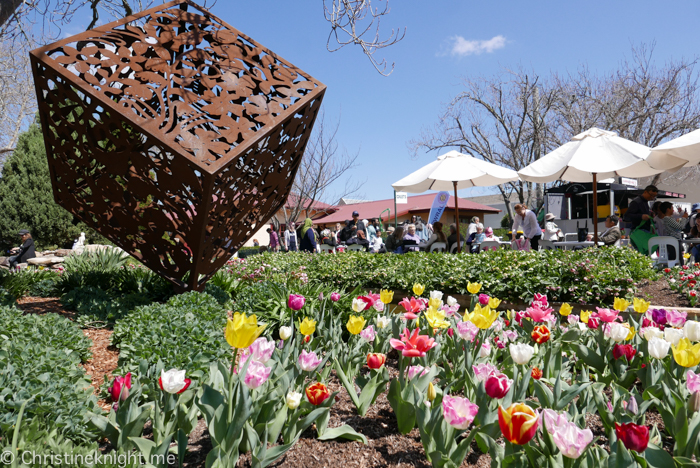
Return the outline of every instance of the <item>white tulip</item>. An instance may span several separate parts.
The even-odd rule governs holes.
[[[587,324],[583,322],[576,322],[577,325],[580,330],[585,332],[588,328]]]
[[[649,341],[654,338],[664,339],[664,334],[662,331],[655,327],[646,327],[644,328],[643,337],[648,341]]]
[[[281,326],[279,330],[279,335],[282,340],[286,340],[292,336],[292,328],[288,326]]]
[[[521,343],[517,344],[511,343],[509,346],[510,355],[515,363],[521,365],[527,364],[534,354],[535,348],[527,344]]]
[[[300,404],[301,398],[302,398],[302,394],[297,392],[291,391],[289,391],[286,396],[286,403],[289,409],[293,410],[297,408]]]
[[[650,356],[657,359],[664,359],[668,354],[671,343],[663,339],[655,337],[649,341],[648,346],[648,351]]]
[[[163,390],[168,393],[175,394],[183,390],[188,384],[185,378],[185,370],[172,369],[166,372],[162,369],[161,374],[160,382]]]
[[[450,296],[449,295],[446,302],[448,306],[452,307],[456,305],[457,303],[457,301],[454,297]]]
[[[387,327],[390,323],[390,319],[384,316],[377,316],[375,319],[377,326],[379,329],[383,329]]]
[[[363,300],[358,298],[354,298],[352,302],[352,308],[354,312],[359,313],[365,310],[366,304]]]
[[[430,294],[430,299],[433,299],[442,300],[443,294],[443,292],[439,291],[431,291]]]
[[[630,331],[627,327],[623,326],[624,325],[620,323],[614,322],[609,324],[609,328],[610,338],[617,343],[624,341],[628,335]]]
[[[694,321],[687,321],[684,326],[683,330],[686,338],[693,342],[700,341],[700,322]]]
[[[665,328],[664,333],[664,339],[669,342],[674,346],[677,346],[679,342],[684,336],[684,330],[680,329],[670,328]]]

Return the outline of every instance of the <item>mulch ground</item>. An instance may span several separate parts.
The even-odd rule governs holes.
[[[272,466],[278,468],[319,467],[367,468],[376,467],[429,467],[417,428],[407,435],[398,433],[396,419],[384,392],[364,417],[358,417],[348,393],[332,373],[328,384],[330,391],[339,391],[330,414],[329,428],[347,424],[367,438],[368,444],[349,441],[318,441],[313,426],[303,434],[297,444]],[[82,365],[92,380],[96,395],[101,396],[100,390],[105,380],[111,380],[113,371],[117,366],[119,351],[108,344],[112,331],[108,329],[86,329],[83,333],[93,341],[92,358]],[[669,307],[690,307],[687,299],[671,290],[664,278],[658,281],[640,284],[638,297],[643,297],[657,305]],[[189,436],[188,452],[184,465],[189,468],[205,467],[205,458],[211,449],[209,434],[203,418]],[[65,310],[57,298],[24,297],[18,301],[18,306],[26,313],[42,314],[54,312],[74,320],[75,313]],[[471,451],[461,468],[485,468],[490,466],[491,460],[489,454],[482,454],[473,442]],[[597,415],[587,415],[586,422],[596,436],[600,436],[599,443],[607,443],[601,420]],[[658,414],[648,414],[647,424],[657,424],[662,428],[663,422]],[[243,454],[237,466],[241,468],[251,466],[250,454]],[[396,359],[387,359],[387,367],[395,374],[397,366]],[[102,399],[98,402],[103,409],[109,410],[110,404]]]

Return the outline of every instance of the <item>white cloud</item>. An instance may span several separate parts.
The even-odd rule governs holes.
[[[488,40],[467,40],[461,36],[455,36],[450,39],[450,55],[457,56],[466,56],[476,54],[491,53],[506,46],[506,39],[503,35],[498,35]]]

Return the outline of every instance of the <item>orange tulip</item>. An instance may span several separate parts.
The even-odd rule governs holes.
[[[537,367],[534,367],[531,372],[531,375],[532,379],[537,380],[541,379],[543,375],[543,374],[542,370]]]
[[[534,328],[531,336],[534,341],[539,344],[543,344],[549,340],[551,336],[550,330],[544,325],[541,325]]]
[[[376,353],[371,353],[367,355],[367,364],[370,369],[379,369],[385,364],[386,358],[386,354]]]
[[[523,403],[516,403],[504,410],[499,404],[498,414],[499,424],[504,438],[514,444],[523,445],[529,442],[534,436],[538,428],[539,417],[532,408]]]
[[[326,399],[330,397],[330,392],[324,384],[318,382],[306,388],[306,395],[310,403],[316,406],[322,404]]]

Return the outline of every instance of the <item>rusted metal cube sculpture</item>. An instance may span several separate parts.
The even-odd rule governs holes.
[[[325,92],[324,85],[190,1],[174,1],[30,52],[43,130],[56,202],[147,266],[181,288],[201,290],[206,282],[286,201]]]

